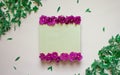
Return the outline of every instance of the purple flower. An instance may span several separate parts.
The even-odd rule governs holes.
[[[63,53],[60,55],[60,59],[63,61],[67,61],[69,59],[69,55],[67,53]]]
[[[66,18],[63,16],[58,16],[58,19],[56,21],[57,23],[61,23],[61,24],[65,23]]]
[[[77,53],[76,56],[76,60],[79,61],[83,58],[82,57],[81,53]]]
[[[44,53],[40,53],[39,59],[40,57],[41,60],[45,60],[49,62],[50,62],[54,61],[58,63],[61,61],[65,61],[69,60],[71,62],[75,61],[79,61],[83,58],[82,57],[81,53],[73,52],[72,52],[69,54],[65,53],[61,53],[61,55],[59,57],[57,52],[52,52],[54,53],[48,53],[46,56]]]
[[[65,23],[67,24],[74,23],[74,16],[67,16],[66,18],[66,22]]]
[[[53,59],[52,58],[52,54],[48,53],[46,56],[46,61],[52,61]]]
[[[46,24],[49,26],[54,26],[56,24],[60,24],[58,23],[63,24],[74,24],[72,23],[76,24],[76,25],[81,23],[81,17],[79,16],[73,17],[75,16],[70,15],[72,16],[66,16],[66,17],[61,15],[61,16],[56,17],[54,16],[49,17],[42,15],[40,18],[39,22],[41,25]]]
[[[74,22],[77,26],[78,23],[79,25],[81,21],[81,17],[80,16],[76,16],[75,18],[74,16]]]
[[[47,18],[48,17],[43,15],[40,17],[39,24],[44,25],[42,24],[47,24],[47,19],[46,21]]]
[[[72,51],[69,55],[69,59],[72,63],[74,61],[77,55],[77,53],[73,52]]]
[[[39,59],[40,57],[41,60],[45,60],[45,58],[46,58],[44,53],[40,53]]]
[[[48,26],[54,26],[55,24],[55,17],[47,17],[47,22]]]
[[[61,61],[60,57],[57,57],[55,61],[58,63]]]
[[[57,52],[53,52],[51,56],[53,60],[56,60],[58,57],[58,53]]]

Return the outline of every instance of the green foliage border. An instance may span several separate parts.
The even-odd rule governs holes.
[[[15,31],[16,29],[17,24],[20,28],[21,23],[21,19],[24,18],[26,18],[28,14],[30,14],[32,11],[37,12],[39,6],[42,6],[41,0],[2,0],[0,3],[0,38],[2,35],[6,35],[4,34],[9,31],[13,26]]]

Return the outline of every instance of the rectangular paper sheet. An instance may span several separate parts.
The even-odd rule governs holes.
[[[76,25],[72,24],[64,25],[56,24],[55,26],[41,25],[39,27],[39,44],[40,44],[39,48],[40,52],[44,53],[48,53],[55,52],[61,53],[66,52],[64,53],[76,52],[80,52],[80,25]]]

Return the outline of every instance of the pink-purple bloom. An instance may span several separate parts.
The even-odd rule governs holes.
[[[52,59],[56,60],[58,57],[58,53],[57,52],[53,52],[51,55]]]
[[[61,53],[59,56],[57,52],[51,52],[53,53],[48,53],[46,56],[44,53],[40,53],[39,59],[40,58],[43,62],[43,60],[46,61],[53,62],[54,61],[58,63],[58,62],[62,61],[66,62],[65,61],[75,62],[73,61],[79,61],[77,62],[81,61],[82,57],[81,53],[77,52],[72,52],[68,54],[69,53]]]
[[[60,58],[61,60],[66,61],[69,59],[69,55],[66,53],[61,53]]]
[[[53,26],[56,24],[74,24],[79,25],[81,22],[81,17],[79,16],[66,16],[66,17],[61,15],[57,17],[53,16],[49,17],[49,16],[42,15],[40,18],[39,23],[40,25],[44,25]]]
[[[77,53],[73,52],[71,52],[69,56],[69,59],[72,63],[74,61],[77,55]]]
[[[81,17],[80,16],[76,16],[74,19],[74,23],[76,24],[80,24],[81,20]]]
[[[45,60],[48,61],[52,61],[53,59],[52,58],[52,54],[50,53],[49,52],[46,56]]]
[[[78,61],[79,61],[83,58],[82,57],[81,53],[77,53],[76,56],[75,60],[76,59]]]
[[[40,53],[39,59],[40,57],[41,60],[45,60],[46,58],[46,57],[44,53]]]
[[[44,25],[42,24],[47,24],[47,16],[43,15],[40,17],[39,24]]]
[[[54,26],[55,24],[55,18],[53,17],[47,17],[47,22],[48,26]]]

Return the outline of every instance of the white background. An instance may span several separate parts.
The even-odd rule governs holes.
[[[30,14],[27,18],[22,20],[22,23],[20,28],[18,27],[16,31],[10,30],[4,37],[3,35],[0,41],[0,75],[73,75],[76,73],[80,73],[81,75],[85,75],[85,69],[90,66],[90,64],[95,60],[93,59],[98,59],[97,53],[102,47],[108,44],[107,42],[109,38],[111,38],[112,34],[114,36],[119,33],[120,33],[120,0],[80,0],[79,3],[80,4],[77,4],[77,0],[42,0],[43,6],[44,7],[40,7],[38,12]],[[81,50],[83,55],[83,59],[80,64],[58,64],[60,65],[52,64],[41,64],[41,63],[38,56],[39,56],[39,54],[40,50],[38,50],[38,46],[39,46],[38,42],[39,38],[38,35],[39,17],[42,15],[46,15],[50,16],[52,15],[56,16],[61,15],[79,15],[82,17],[81,30]],[[48,66],[49,66],[51,65],[53,66],[53,70],[52,72],[47,70]],[[17,56],[21,56],[20,60],[16,62],[14,61]],[[90,8],[91,12],[92,13],[88,13],[84,11],[88,8]],[[61,10],[57,13],[56,11],[59,6],[61,7]],[[9,41],[8,42],[7,38],[13,38],[13,40]],[[105,27],[105,32],[102,31],[102,28]],[[16,66],[17,70],[14,70],[13,66]]]

